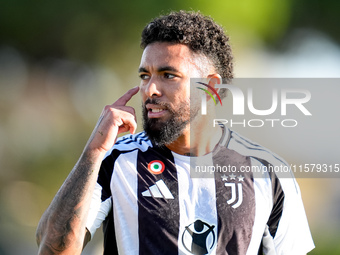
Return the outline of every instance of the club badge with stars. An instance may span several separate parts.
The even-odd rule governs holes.
[[[239,207],[242,204],[243,200],[243,188],[242,183],[244,180],[244,176],[240,175],[238,176],[232,173],[233,174],[227,175],[225,174],[221,176],[222,180],[227,188],[231,187],[231,198],[225,202],[232,206],[231,207],[235,209]]]

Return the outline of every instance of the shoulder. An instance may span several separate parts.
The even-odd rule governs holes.
[[[145,132],[139,132],[139,133],[131,135],[126,135],[119,138],[116,142],[113,148],[121,150],[132,149],[136,148],[141,150],[145,150],[151,146],[152,146],[151,142]]]
[[[294,174],[289,164],[281,157],[272,151],[249,139],[229,129],[229,137],[227,145],[228,148],[237,152],[240,154],[250,158],[251,162],[253,174],[257,176],[262,176],[257,174],[259,170],[263,169],[264,165],[267,173],[268,172],[270,179],[275,182],[280,182],[283,187],[283,192],[292,192],[298,194],[300,193],[299,187],[295,179]]]
[[[144,132],[142,132],[132,135],[126,135],[118,138],[115,144],[106,154],[102,162],[99,177],[105,176],[106,180],[111,178],[107,176],[111,176],[114,170],[114,166],[119,158],[124,158],[123,162],[126,161],[133,161],[137,154],[136,151],[140,151],[144,152],[151,148],[152,148],[152,144]]]
[[[285,160],[275,153],[259,144],[241,135],[234,131],[230,130],[229,131],[229,138],[227,142],[227,147],[232,150],[236,151],[242,155],[254,158],[260,161],[261,162],[267,162],[268,164],[275,165],[284,165],[288,166],[288,164]]]
[[[109,155],[115,154],[117,155],[126,153],[130,152],[134,150],[140,150],[144,152],[153,146],[147,135],[143,132],[139,132],[139,133],[131,135],[126,135],[119,138],[117,140],[115,144],[111,149],[111,150],[107,152],[105,158]]]

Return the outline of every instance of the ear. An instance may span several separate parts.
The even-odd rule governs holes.
[[[215,88],[215,85],[218,84],[222,84],[222,80],[221,76],[217,73],[212,73],[214,74],[209,74],[207,77],[208,81],[209,79],[208,85],[214,88]]]
[[[207,77],[208,81],[208,85],[214,89],[217,93],[217,95],[215,95],[216,101],[220,101],[221,105],[222,104],[221,100],[218,94],[219,92],[219,87],[217,90],[215,87],[216,84],[222,84],[222,77],[217,73],[212,73],[214,74],[209,74]]]

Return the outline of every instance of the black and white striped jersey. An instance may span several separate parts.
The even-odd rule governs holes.
[[[87,223],[88,229],[92,236],[98,227],[103,223],[104,237],[104,254],[127,254],[131,255],[144,254],[170,254],[193,254],[197,255],[210,254],[287,254],[291,255],[305,254],[314,247],[302,202],[299,188],[293,176],[282,178],[274,171],[267,171],[270,167],[285,164],[279,157],[262,147],[224,127],[223,137],[212,153],[199,158],[189,157],[177,154],[166,148],[153,145],[144,132],[121,137],[103,160],[93,197]],[[258,171],[245,171],[245,169],[261,169]]]

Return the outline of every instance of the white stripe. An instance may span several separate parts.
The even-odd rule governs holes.
[[[113,197],[114,219],[115,229],[119,254],[139,254],[138,221],[138,214],[137,175],[137,169],[136,165],[138,150],[120,155],[115,162],[114,170],[111,181],[111,188]],[[131,162],[131,158],[135,160],[135,162]],[[115,242],[115,239],[110,241]]]
[[[223,147],[224,146],[228,145],[226,144],[229,139],[230,133],[230,131],[224,124],[222,128],[223,132],[221,139],[222,138],[220,141],[220,143]]]
[[[102,222],[104,221],[110,210],[112,205],[111,198],[111,197],[102,202],[101,197],[102,188],[97,182],[92,198],[89,213],[87,218],[86,227],[89,231],[91,234],[91,238],[92,238],[97,229],[101,226]]]
[[[235,183],[225,183],[226,188],[227,187],[231,187],[231,193],[232,195],[230,199],[228,200],[227,201],[228,205],[229,204],[233,203],[236,199],[236,188]]]
[[[182,241],[182,237],[185,230],[185,227],[193,223],[199,219],[210,225],[214,225],[215,241],[215,245],[209,254],[216,255],[217,231],[218,227],[217,218],[216,199],[215,182],[215,178],[191,178],[189,173],[190,165],[190,161],[189,157],[180,156],[177,154],[173,153],[177,171],[178,184],[180,213],[180,221],[178,241],[178,252],[180,255],[184,254],[188,255],[190,254],[183,245]],[[212,165],[212,159],[210,154],[203,161],[208,165]]]
[[[145,190],[147,191],[142,192],[142,195],[146,197],[151,197],[152,196],[149,190]]]
[[[165,199],[174,199],[174,198],[170,191],[166,185],[163,180],[160,180],[156,182],[156,184],[163,195]]]
[[[155,185],[151,185],[153,186],[149,187],[150,193],[151,193],[153,197],[158,198],[163,198],[163,196],[160,192],[157,186]]]
[[[207,113],[207,105],[206,94],[202,95],[201,96],[202,101],[201,106],[201,113],[202,115],[206,115]]]
[[[283,210],[282,215],[278,227],[274,240],[275,245],[277,254],[307,254],[310,250],[314,248],[314,245],[309,228],[303,205],[299,188],[297,193],[294,188],[296,186],[295,179],[290,179],[286,178],[280,180],[281,186],[285,195]]]
[[[243,200],[243,192],[242,183],[238,183],[237,186],[238,184],[238,193],[239,191],[238,196],[239,198],[237,203],[231,206],[234,208],[237,208],[242,204]]]

